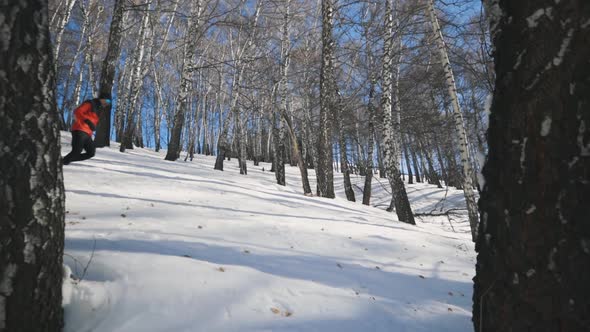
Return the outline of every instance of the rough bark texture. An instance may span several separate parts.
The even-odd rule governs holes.
[[[478,217],[479,219],[473,186],[473,171],[469,154],[469,147],[462,114],[460,106],[454,77],[447,52],[447,48],[442,33],[434,7],[434,0],[427,0],[427,5],[426,9],[429,15],[440,56],[442,66],[445,74],[447,87],[452,103],[454,120],[462,163],[463,169],[462,186],[467,207],[472,235],[472,240],[475,241],[477,233]]]
[[[588,201],[590,194],[590,133],[588,129],[590,118],[590,3],[585,0],[556,1],[550,0],[529,0],[525,1],[492,1],[488,3],[495,51],[496,80],[488,132],[489,152],[483,171],[485,179],[480,200],[481,224],[476,245],[478,253],[473,300],[474,304],[473,319],[476,331],[590,331],[590,205]],[[531,13],[546,13],[535,18]]]
[[[115,0],[115,5],[110,28],[109,39],[107,53],[102,64],[100,85],[99,90],[99,94],[106,93],[112,93],[112,89],[114,82],[116,67],[120,52],[121,28],[123,19],[124,5],[124,0]],[[103,112],[96,129],[95,143],[96,147],[101,147],[110,146],[111,112]]]
[[[2,17],[0,40],[0,167],[0,267],[0,331],[61,331],[63,324],[62,293],[64,230],[64,192],[60,151],[59,116],[55,100],[54,66],[49,36],[47,1],[30,1],[24,2],[3,2],[2,13],[12,13]]]
[[[363,205],[370,205],[370,202],[372,190],[373,166],[374,162],[373,161],[374,139],[375,129],[374,123],[375,111],[375,79],[373,74],[370,78],[369,99],[368,104],[369,122],[368,124],[369,130],[367,160],[365,182],[363,190]],[[368,61],[371,63],[373,61]]]
[[[343,107],[341,106],[336,108],[339,110],[336,115],[336,124],[338,128],[338,144],[340,152],[340,157],[341,171],[343,174],[344,188],[347,199],[349,201],[355,202],[356,201],[350,178],[350,168],[348,162],[347,148],[342,117],[342,111]],[[341,103],[338,104],[342,105]]]
[[[320,80],[320,117],[318,147],[318,163],[316,171],[319,194],[321,197],[334,198],[333,170],[332,133],[331,120],[333,117],[333,111],[336,92],[333,69],[334,55],[334,40],[332,34],[334,14],[334,0],[324,0],[322,3],[322,56]]]

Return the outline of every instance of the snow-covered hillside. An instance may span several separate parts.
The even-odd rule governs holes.
[[[64,282],[64,304],[66,316],[66,331],[143,331],[471,331],[471,298],[475,256],[464,215],[419,218],[417,227],[396,222],[395,214],[384,211],[389,203],[385,180],[374,181],[374,208],[347,202],[342,191],[342,181],[337,173],[338,197],[334,200],[303,196],[297,168],[287,167],[287,188],[276,185],[268,163],[258,167],[248,164],[249,176],[239,176],[236,159],[226,163],[225,172],[213,171],[214,158],[199,156],[192,162],[169,162],[163,160],[163,154],[141,149],[130,150],[122,155],[115,144],[109,149],[98,149],[94,159],[64,167],[67,202],[65,262],[72,275]],[[418,184],[407,187],[415,213],[462,208],[462,192]],[[69,151],[69,133],[63,133],[62,155]],[[352,176],[357,185],[357,200],[361,200],[362,177]]]

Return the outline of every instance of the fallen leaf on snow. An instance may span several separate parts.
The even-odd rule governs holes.
[[[273,312],[275,314],[280,314],[280,310],[279,309],[272,307],[274,308],[270,308],[271,312]]]
[[[225,269],[223,267],[219,267],[217,270],[221,272],[225,272]]]

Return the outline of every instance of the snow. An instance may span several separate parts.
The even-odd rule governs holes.
[[[248,165],[248,176],[240,176],[236,159],[226,162],[224,172],[213,171],[214,158],[197,155],[193,162],[171,162],[162,160],[165,154],[137,148],[122,154],[114,143],[111,148],[97,149],[96,158],[64,167],[67,215],[64,264],[66,271],[64,286],[65,331],[447,331],[472,331],[471,312],[475,256],[462,192],[451,187],[447,190],[424,184],[409,185],[407,189],[415,213],[438,213],[457,208],[456,214],[417,217],[417,227],[396,222],[394,214],[383,210],[389,205],[388,182],[375,176],[373,207],[346,201],[340,173],[334,173],[337,196],[334,200],[303,196],[297,167],[287,167],[287,187],[278,186],[268,164]],[[352,175],[357,201],[362,201],[361,190],[364,178]],[[69,133],[62,133],[62,155],[70,151]]]

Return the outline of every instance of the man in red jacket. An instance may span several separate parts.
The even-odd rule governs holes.
[[[74,121],[72,127],[72,151],[64,157],[63,162],[65,166],[74,161],[80,161],[92,158],[95,154],[96,149],[92,138],[92,134],[95,130],[102,112],[110,110],[112,102],[110,94],[101,94],[99,98],[85,101],[74,111]],[[86,153],[81,153],[83,149]]]

